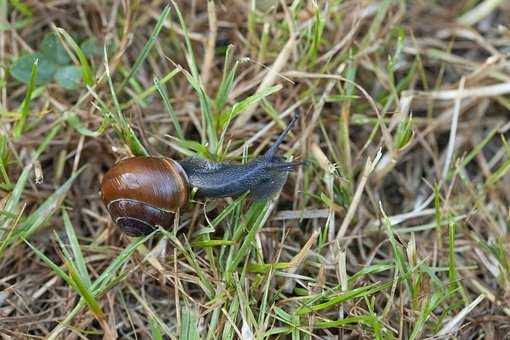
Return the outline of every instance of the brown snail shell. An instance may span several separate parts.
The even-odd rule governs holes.
[[[137,236],[146,235],[159,226],[167,229],[172,228],[175,212],[187,203],[189,195],[190,187],[187,175],[179,163],[168,158],[142,156],[124,159],[115,164],[105,175],[101,184],[102,198],[115,223],[120,227],[123,232],[130,236]]]

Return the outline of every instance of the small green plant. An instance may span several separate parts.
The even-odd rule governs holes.
[[[400,121],[398,125],[396,131],[394,141],[395,146],[399,151],[405,149],[409,145],[412,140],[414,134],[413,130],[413,126],[412,115]]]
[[[42,85],[55,81],[60,86],[65,89],[72,90],[78,88],[82,82],[82,71],[80,67],[73,64],[71,58],[55,33],[47,33],[44,37],[37,51],[33,53],[25,54],[18,58],[12,65],[10,69],[11,75],[18,80],[26,84],[30,83],[32,70],[32,66],[37,59],[38,61],[38,70],[35,85]],[[81,49],[87,58],[100,54],[100,50],[94,38],[85,40],[81,44]]]

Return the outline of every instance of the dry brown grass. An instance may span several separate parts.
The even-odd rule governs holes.
[[[241,61],[225,110],[211,112],[216,118],[233,104],[278,83],[282,88],[239,114],[232,122],[219,156],[237,162],[245,149],[250,158],[264,150],[297,106],[303,111],[302,119],[283,149],[287,154],[312,163],[291,175],[278,200],[267,205],[260,214],[269,214],[252,241],[240,247],[251,226],[249,202],[244,202],[206,237],[236,241],[231,245],[203,247],[194,233],[207,227],[232,201],[193,202],[183,214],[178,240],[158,234],[137,249],[110,279],[118,278],[96,296],[104,318],[86,305],[66,325],[62,322],[81,297],[23,241],[23,237],[68,273],[57,235],[68,245],[62,210],[68,212],[93,283],[132,240],[121,234],[111,221],[99,197],[99,179],[114,162],[135,152],[118,133],[119,123],[113,118],[106,132],[90,137],[72,127],[64,112],[75,112],[84,127],[95,131],[110,111],[116,115],[102,55],[89,60],[95,69],[95,84],[69,91],[54,83],[36,88],[22,136],[13,136],[27,87],[9,75],[8,69],[17,57],[37,48],[44,35],[59,26],[79,39],[95,37],[108,46],[108,66],[123,114],[148,153],[182,159],[183,149],[161,97],[156,90],[141,100],[136,97],[175,69],[180,70],[165,86],[187,141],[210,142],[197,94],[183,73],[190,71],[185,48],[185,35],[173,7],[151,51],[128,83],[122,86],[163,11],[164,1],[0,1],[0,7],[0,40],[1,88],[0,135],[5,145],[0,157],[11,185],[0,175],[0,336],[4,339],[44,338],[50,336],[65,339],[116,337],[124,339],[179,338],[188,326],[205,338],[388,338],[509,338],[510,257],[509,240],[510,164],[509,131],[510,101],[510,4],[506,1],[371,1],[255,1],[260,7],[255,11],[247,1],[224,1],[208,5],[205,1],[179,2],[206,93],[213,99],[221,83],[227,45],[233,44],[233,61]],[[24,172],[29,175],[17,201],[15,187]],[[67,188],[63,184],[85,164],[85,168]],[[25,4],[32,17],[13,7],[15,3]],[[39,155],[35,154],[46,139],[48,143]],[[235,254],[243,255],[232,269]],[[412,115],[411,125],[402,124]]]

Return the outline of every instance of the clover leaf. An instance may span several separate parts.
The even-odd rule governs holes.
[[[66,89],[72,90],[78,88],[81,83],[82,79],[82,73],[80,68],[74,65],[67,65],[69,66],[60,67],[57,71],[54,77],[55,81],[62,87]]]
[[[39,58],[38,65],[38,70],[36,82],[36,85],[41,85],[50,82],[53,78],[57,70],[58,66],[50,60],[44,55],[40,53],[33,53],[24,55],[17,59],[15,63],[11,66],[10,71],[11,75],[18,80],[24,83],[29,83],[31,76],[32,70],[32,66],[35,60]]]
[[[58,38],[54,33],[48,33],[44,37],[39,49],[40,53],[42,53],[49,60],[57,64],[64,65],[69,64],[70,58],[66,50]]]
[[[11,75],[16,79],[24,83],[28,84],[31,76],[32,65],[37,58],[39,60],[39,64],[36,82],[37,85],[42,85],[54,81],[63,88],[70,90],[78,88],[82,81],[82,73],[80,67],[71,64],[71,59],[65,48],[58,37],[55,33],[47,33],[44,37],[37,52],[23,55],[16,60],[11,66],[10,71]],[[84,40],[80,47],[86,57],[91,58],[102,54],[102,51],[95,37]]]
[[[92,37],[83,41],[80,46],[80,47],[87,58],[91,58],[95,56],[100,56],[104,53],[96,38]]]

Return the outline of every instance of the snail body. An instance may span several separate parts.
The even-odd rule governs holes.
[[[264,158],[256,159],[246,164],[232,164],[211,162],[200,158],[192,157],[181,161],[180,164],[184,169],[188,177],[190,185],[198,189],[198,194],[203,197],[217,198],[224,197],[234,197],[249,191],[252,198],[257,199],[261,199],[269,197],[280,191],[287,178],[287,172],[291,171],[295,168],[297,163],[285,162],[277,158],[269,160]]]
[[[252,198],[257,199],[268,198],[279,192],[287,180],[288,172],[295,170],[301,163],[284,161],[276,153],[279,146],[295,123],[299,115],[295,115],[287,127],[264,155],[245,164],[238,164],[214,162],[197,157],[189,157],[179,162],[169,158],[148,156],[126,158],[116,163],[104,176],[101,185],[102,198],[113,220],[123,232],[130,236],[138,236],[150,234],[158,225],[167,229],[172,227],[175,212],[187,204],[191,188],[196,188],[198,196],[210,198],[234,197],[249,191]]]

